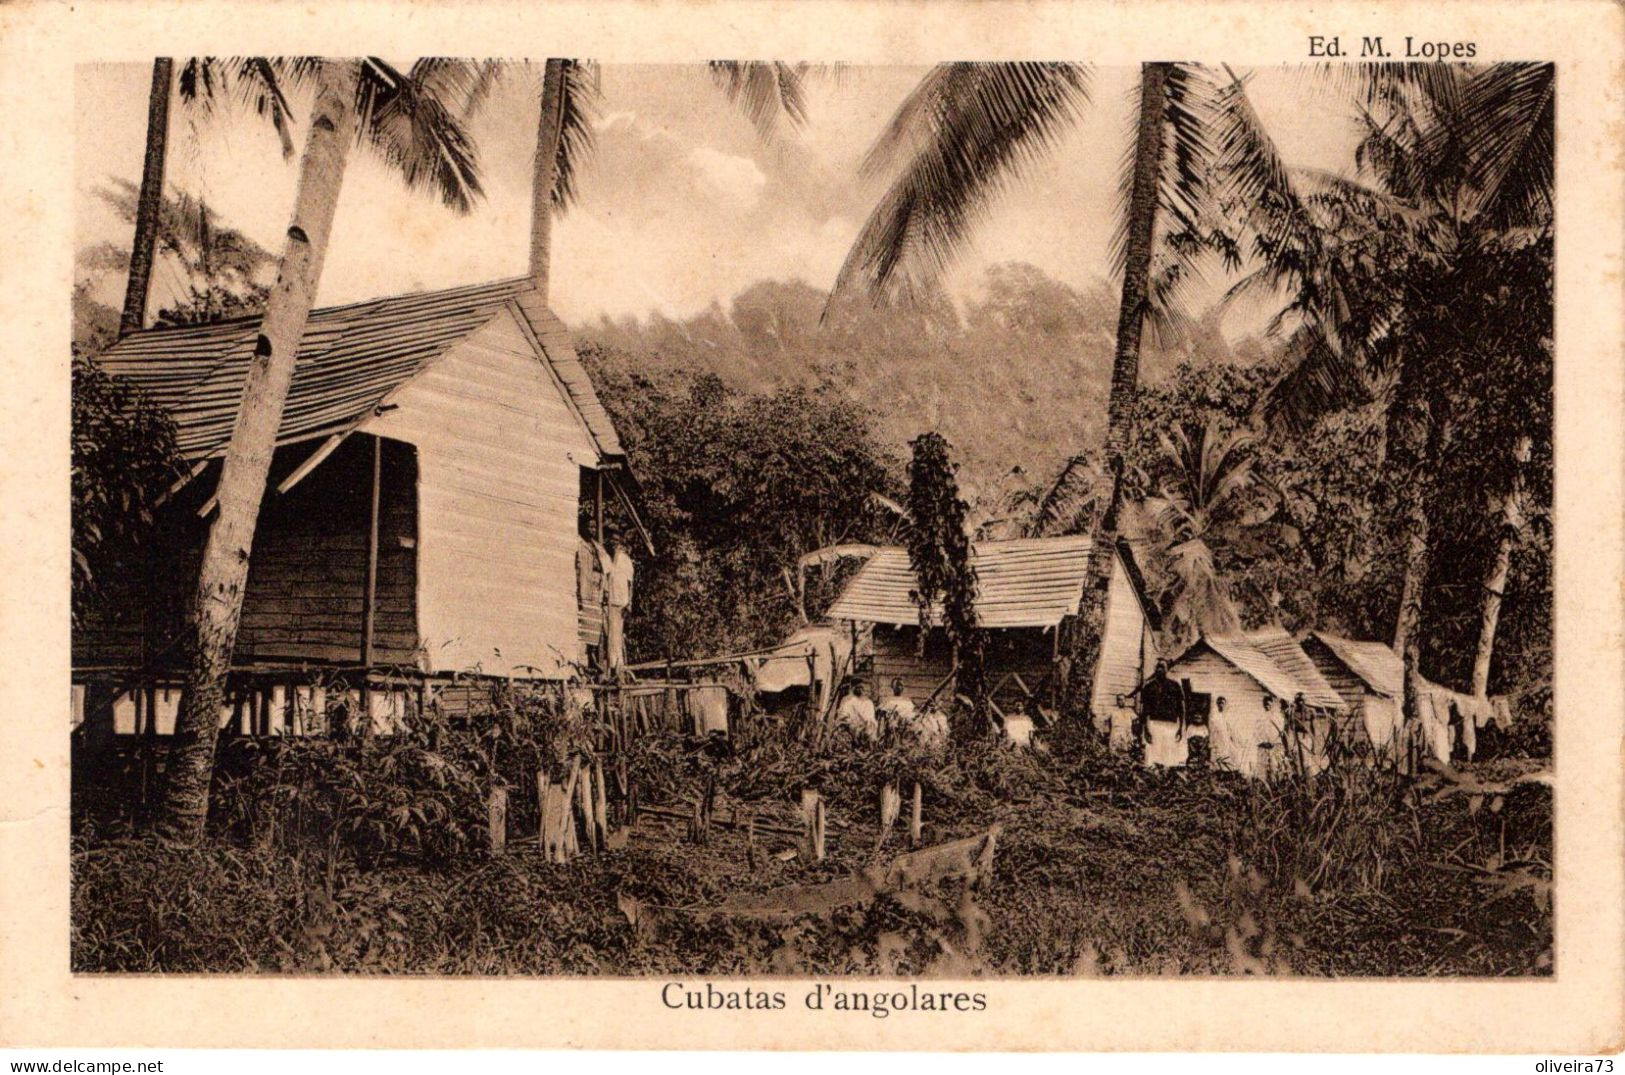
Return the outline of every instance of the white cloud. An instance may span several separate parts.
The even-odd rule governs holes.
[[[756,203],[767,182],[767,177],[755,161],[747,157],[731,155],[703,146],[690,151],[688,159],[704,181],[717,192],[747,206]]]

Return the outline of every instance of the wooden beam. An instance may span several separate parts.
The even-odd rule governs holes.
[[[594,529],[595,541],[601,546],[605,539],[605,476],[602,468],[595,468],[594,495]]]
[[[363,607],[363,630],[361,652],[361,664],[370,670],[374,657],[374,641],[376,614],[377,571],[378,567],[381,470],[381,438],[373,437],[373,448],[366,584]],[[363,673],[362,708],[370,725],[370,676]]]
[[[277,493],[286,494],[326,459],[349,435],[352,429],[330,435],[310,456],[290,473],[277,487]]]

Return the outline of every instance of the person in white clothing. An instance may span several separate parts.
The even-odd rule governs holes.
[[[879,704],[877,711],[882,735],[895,738],[915,734],[915,705],[906,694],[904,681],[900,678],[894,678],[891,685],[892,695]]]
[[[866,695],[865,683],[861,680],[854,680],[851,685],[850,692],[842,701],[836,712],[837,725],[846,729],[859,741],[873,741],[877,736],[878,728],[874,703]]]
[[[624,639],[624,615],[631,604],[634,573],[633,561],[618,537],[611,540],[605,571],[605,635],[607,664],[612,673],[621,670],[625,662]]]

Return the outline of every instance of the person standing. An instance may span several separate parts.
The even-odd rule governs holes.
[[[625,664],[624,617],[632,602],[634,571],[633,562],[620,539],[616,537],[611,539],[606,569],[605,612],[606,657],[609,670],[614,673],[621,671]]]
[[[1144,760],[1147,765],[1173,766],[1183,764],[1186,757],[1185,731],[1187,723],[1186,698],[1184,690],[1168,676],[1168,661],[1159,659],[1152,677],[1140,686],[1139,693],[1145,728],[1144,740]]]
[[[865,682],[858,678],[851,683],[850,692],[842,701],[836,713],[837,724],[846,729],[859,741],[873,741],[877,736],[878,728],[874,703],[866,695]]]
[[[1131,750],[1135,735],[1135,725],[1140,717],[1122,694],[1114,696],[1114,705],[1107,713],[1106,717],[1108,744],[1113,753],[1128,754]]]
[[[880,724],[880,732],[883,737],[898,738],[915,734],[915,706],[911,699],[905,694],[905,682],[899,677],[893,679],[891,686],[892,694],[877,706],[877,713]]]

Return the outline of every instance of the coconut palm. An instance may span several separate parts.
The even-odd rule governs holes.
[[[120,336],[141,328],[144,320],[157,235],[167,150],[169,104],[174,64],[172,57],[155,58],[149,99],[146,143],[129,275],[119,329]]]
[[[1443,64],[1374,66],[1361,70],[1357,81],[1364,135],[1357,151],[1357,178],[1289,171],[1245,100],[1244,84],[1233,76],[1223,91],[1225,125],[1214,135],[1222,191],[1252,237],[1251,252],[1263,266],[1240,286],[1263,282],[1292,292],[1287,311],[1300,322],[1292,340],[1293,366],[1271,392],[1265,411],[1290,426],[1303,428],[1328,411],[1377,398],[1388,399],[1388,457],[1400,470],[1402,588],[1393,641],[1412,682],[1417,670],[1429,545],[1428,501],[1441,443],[1449,438],[1450,371],[1463,331],[1446,289],[1464,265],[1500,244],[1535,239],[1550,228],[1552,211],[1554,71],[1550,64],[1506,63],[1477,67]]]
[[[1087,66],[1061,63],[954,63],[935,67],[906,99],[863,161],[868,176],[894,175],[886,191],[865,224],[841,268],[834,290],[859,289],[879,298],[906,296],[944,271],[993,201],[1052,148],[1090,102],[1093,73]],[[1188,256],[1204,247],[1224,248],[1223,236],[1211,229],[1206,176],[1216,86],[1204,68],[1189,64],[1142,64],[1134,134],[1117,238],[1122,284],[1110,391],[1100,511],[1093,516],[1090,576],[1072,649],[1075,689],[1093,671],[1123,496],[1124,460],[1132,435],[1132,404],[1138,381],[1141,337],[1148,315],[1169,312],[1192,271]],[[1159,235],[1169,241],[1162,264],[1155,266]]]
[[[533,177],[529,266],[533,284],[545,300],[550,282],[552,217],[564,213],[576,198],[578,168],[592,147],[591,119],[600,90],[598,66],[588,61],[553,58],[543,63]],[[808,65],[777,62],[714,61],[707,66],[711,76],[725,96],[742,110],[764,140],[776,135],[781,117],[798,126],[807,121],[803,82]]]
[[[422,60],[404,74],[376,59],[301,61],[285,69],[314,83],[315,99],[308,126],[295,199],[276,281],[270,292],[216,490],[218,507],[205,544],[196,595],[188,616],[189,665],[172,746],[161,830],[167,837],[189,843],[201,837],[206,820],[225,681],[235,643],[254,532],[299,346],[318,288],[332,224],[351,149],[358,140],[380,152],[409,186],[434,190],[451,206],[467,209],[481,193],[475,150],[454,112],[480,91],[485,74],[481,66],[446,60]],[[280,73],[267,65],[257,77]]]
[[[1200,634],[1232,634],[1241,626],[1229,586],[1218,561],[1244,559],[1258,550],[1275,547],[1284,539],[1283,528],[1276,520],[1279,497],[1255,472],[1252,454],[1257,435],[1245,430],[1222,431],[1212,419],[1204,427],[1177,426],[1157,433],[1162,477],[1155,494],[1146,497],[1143,505],[1153,553],[1173,582],[1164,599],[1165,620],[1171,632],[1187,643]]]
[[[193,57],[183,61],[176,78],[173,58],[155,59],[150,97],[144,161],[120,335],[144,326],[155,257],[163,251],[164,200],[162,192],[167,159],[169,105],[172,94],[196,117],[209,119],[225,104],[252,111],[266,120],[278,136],[285,159],[293,157],[293,110],[287,94],[310,85],[317,66],[310,58]],[[478,182],[472,182],[473,151],[457,113],[465,114],[481,102],[494,77],[495,65],[435,59],[421,61],[405,74],[377,57],[362,62],[356,88],[363,143],[389,163],[412,189],[432,190],[454,209],[467,212],[478,195]]]

